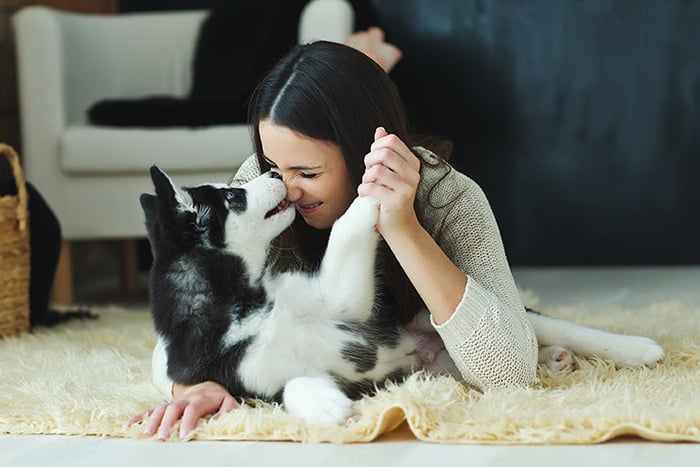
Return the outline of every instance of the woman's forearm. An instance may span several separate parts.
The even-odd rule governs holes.
[[[449,259],[424,228],[417,223],[409,229],[404,229],[385,238],[397,259],[426,305],[436,324],[442,324],[451,317],[463,297],[467,282],[467,276]]]

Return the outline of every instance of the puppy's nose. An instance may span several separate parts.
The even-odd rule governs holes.
[[[282,175],[279,173],[274,171],[270,171],[270,175],[273,179],[274,178],[282,180]]]

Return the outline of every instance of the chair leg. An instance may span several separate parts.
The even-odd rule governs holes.
[[[126,239],[120,241],[120,271],[122,290],[125,295],[129,296],[133,296],[137,294],[140,288],[139,277],[138,244],[138,239]]]
[[[74,300],[73,279],[72,254],[72,249],[70,241],[63,240],[62,244],[52,289],[53,304],[66,305],[72,305]]]

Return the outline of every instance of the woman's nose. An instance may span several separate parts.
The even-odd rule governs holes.
[[[276,171],[270,171],[270,176],[283,181],[287,190],[287,198],[289,201],[294,202],[302,197],[303,193],[301,189],[297,187],[295,183],[293,183],[291,178],[285,179],[281,173]]]
[[[287,191],[287,199],[292,202],[295,202],[300,199],[303,195],[303,190],[296,185],[293,180],[289,179],[284,181]]]

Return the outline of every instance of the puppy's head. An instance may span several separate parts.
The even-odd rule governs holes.
[[[178,187],[168,175],[156,166],[152,166],[150,172],[155,188],[155,194],[142,194],[140,199],[146,218],[146,225],[155,256],[162,248],[181,253],[196,248],[218,249],[243,256],[249,251],[267,248],[271,241],[292,223],[295,213],[293,205],[286,200],[286,189],[281,179],[273,173],[269,172],[239,187],[233,187],[223,184],[204,184],[192,187]]]

